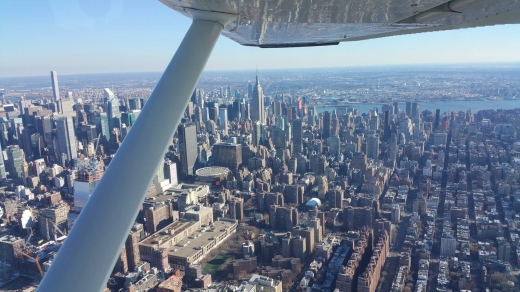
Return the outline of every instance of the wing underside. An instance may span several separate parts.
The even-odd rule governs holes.
[[[451,1],[439,0],[304,0],[297,1],[291,0],[161,0],[164,4],[189,17],[192,10],[216,12],[236,15],[237,20],[227,25],[222,34],[243,45],[269,48],[329,45],[347,41],[354,41],[398,35],[505,24],[520,23],[520,0],[455,0]]]

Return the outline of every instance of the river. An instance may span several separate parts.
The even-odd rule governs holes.
[[[499,100],[495,101],[489,100],[480,100],[478,101],[461,101],[439,102],[419,102],[420,111],[429,110],[435,111],[436,109],[440,109],[441,113],[449,111],[459,111],[461,110],[466,111],[470,109],[476,114],[479,110],[492,109],[509,109],[520,108],[520,100]],[[362,103],[358,104],[352,104],[353,109],[359,109],[361,113],[367,113],[371,108],[377,107],[380,113],[382,110],[382,104],[377,104]],[[329,106],[325,107],[321,106],[317,106],[316,109],[318,114],[327,110],[332,112],[336,107]],[[399,104],[399,109],[405,111],[407,103],[403,102]],[[345,108],[343,107],[337,107],[340,108]]]

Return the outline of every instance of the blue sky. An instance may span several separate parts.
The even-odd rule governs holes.
[[[39,1],[1,0],[0,5],[0,41],[0,77],[48,75],[50,70],[56,70],[61,74],[162,71],[170,60],[190,24],[190,20],[163,5],[157,0],[57,0]],[[207,66],[206,70],[231,70],[254,69],[257,64],[259,69],[359,66],[437,63],[520,62],[520,25],[502,26],[394,37],[358,42],[343,43],[338,46],[290,49],[263,49],[241,46],[224,37],[220,38]]]

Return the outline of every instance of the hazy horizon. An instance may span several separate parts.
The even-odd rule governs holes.
[[[278,71],[314,70],[345,69],[350,69],[389,68],[440,68],[438,69],[447,68],[445,69],[459,67],[463,68],[476,67],[481,69],[489,67],[499,67],[503,66],[513,68],[520,68],[520,61],[507,61],[505,62],[478,62],[456,63],[427,63],[405,64],[393,64],[371,65],[334,66],[326,67],[318,67],[276,68],[258,68],[259,73],[265,72]],[[0,80],[8,79],[50,77],[50,71],[56,71],[59,77],[75,76],[98,75],[136,74],[161,74],[162,76],[163,71],[124,71],[102,72],[69,73],[60,74],[60,71],[50,69],[46,73],[48,74],[36,75],[2,76],[0,76]],[[237,72],[255,72],[257,68],[253,68],[249,69],[205,69],[202,74],[209,73],[215,73],[224,72],[228,73]]]

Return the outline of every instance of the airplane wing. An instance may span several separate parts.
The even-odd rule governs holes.
[[[520,23],[520,0],[376,0],[251,0],[159,0],[164,4],[190,18],[192,11],[208,11],[236,15],[236,20],[225,27],[222,34],[242,45],[267,48],[333,45],[341,42],[362,40],[399,35],[505,24],[513,24]]]

